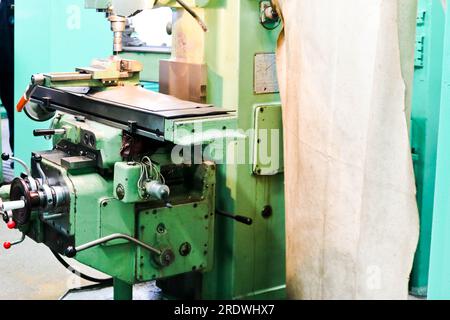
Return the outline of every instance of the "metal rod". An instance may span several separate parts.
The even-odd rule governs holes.
[[[250,218],[245,216],[237,215],[232,214],[218,209],[216,209],[216,214],[229,218],[230,218],[236,221],[250,226],[251,225],[253,224],[253,219]]]
[[[20,159],[14,157],[10,157],[11,160],[16,162],[20,164],[25,169],[27,176],[31,177],[31,171],[25,162]]]
[[[14,246],[19,244],[23,242],[25,239],[26,238],[25,233],[22,233],[21,239],[12,243],[11,242],[11,246]]]
[[[36,168],[44,184],[48,184],[48,179],[41,167],[40,162],[37,161],[35,162]]]
[[[80,252],[110,241],[118,239],[124,239],[134,243],[139,246],[144,248],[158,255],[160,255],[163,253],[161,251],[142,242],[130,236],[123,234],[113,234],[108,236],[107,236],[79,246],[75,248],[75,252]]]
[[[51,215],[44,215],[43,214],[42,219],[46,221],[58,219],[64,216],[64,214],[55,214]]]
[[[26,207],[25,201],[21,200],[16,200],[18,201],[11,201],[3,202],[1,205],[1,210],[6,212],[12,210],[22,209]]]
[[[37,137],[44,136],[63,135],[65,134],[66,130],[64,129],[37,129],[33,131],[33,136]]]

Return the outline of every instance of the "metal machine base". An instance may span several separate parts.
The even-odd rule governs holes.
[[[69,290],[65,295],[60,298],[60,300],[110,300],[119,299],[124,300],[125,298],[126,291],[120,293],[116,292],[119,296],[115,296],[114,290],[112,286],[96,285],[88,286]],[[155,282],[153,281],[151,282],[134,285],[132,289],[132,300],[163,300],[163,296],[161,290],[157,287]]]

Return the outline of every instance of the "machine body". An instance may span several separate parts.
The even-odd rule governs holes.
[[[282,166],[267,169],[257,156],[254,162],[221,162],[209,153],[211,145],[224,140],[223,156],[234,159],[239,156],[241,142],[246,150],[257,150],[259,138],[241,133],[255,128],[281,129],[281,111],[273,64],[277,31],[261,27],[262,12],[269,12],[266,1],[243,0],[231,3],[224,1],[185,1],[200,20],[208,26],[208,32],[189,14],[187,22],[195,25],[193,33],[185,33],[184,20],[174,27],[174,38],[182,33],[186,40],[201,38],[202,62],[188,57],[180,59],[180,47],[160,70],[177,70],[168,77],[168,88],[163,91],[169,95],[147,91],[140,86],[139,80],[143,65],[137,61],[122,58],[114,48],[115,55],[107,59],[95,60],[90,67],[76,68],[75,72],[35,74],[18,107],[36,122],[51,120],[51,125],[34,131],[36,137],[51,139],[53,148],[43,151],[33,150],[31,167],[13,181],[8,199],[3,197],[5,222],[10,222],[27,236],[46,245],[59,254],[74,258],[83,263],[112,276],[117,291],[131,291],[131,284],[158,279],[158,284],[169,296],[208,299],[280,298],[284,296],[284,211]],[[111,12],[121,18],[155,5],[154,1],[86,1],[86,6],[107,13],[111,23]],[[159,1],[155,4],[173,6],[176,13],[185,11],[176,1]],[[228,40],[218,36],[231,29],[237,29],[239,36]],[[182,161],[174,161],[174,150],[181,150]],[[249,28],[255,29],[255,38],[248,33]],[[114,47],[118,48],[118,37],[114,37]],[[196,75],[186,78],[186,70]],[[191,94],[187,94],[180,87],[186,87]],[[186,156],[186,150],[192,151],[192,156]],[[174,90],[174,83],[183,84]],[[127,293],[116,296],[131,297]],[[252,18],[241,19],[245,14]]]

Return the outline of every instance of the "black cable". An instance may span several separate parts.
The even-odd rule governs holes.
[[[205,33],[206,31],[207,33],[208,29],[207,26],[197,14],[194,10],[193,10],[182,0],[176,0],[176,2],[188,12],[199,24]]]
[[[112,278],[104,279],[98,279],[87,275],[80,272],[76,270],[65,261],[60,255],[60,254],[55,251],[51,249],[50,249],[53,254],[58,261],[67,269],[72,273],[76,275],[85,280],[96,283],[103,284],[113,285],[113,280]]]

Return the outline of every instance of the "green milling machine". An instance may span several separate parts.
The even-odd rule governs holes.
[[[242,0],[139,1],[101,0],[85,0],[86,7],[105,13],[114,34],[114,57],[95,60],[90,67],[77,68],[74,72],[34,74],[17,107],[33,120],[50,126],[34,130],[34,135],[52,140],[52,148],[45,151],[35,150],[31,156],[31,165],[15,156],[3,154],[2,160],[12,160],[24,170],[9,186],[2,188],[1,214],[8,227],[22,231],[22,239],[3,245],[8,249],[21,243],[26,236],[49,247],[55,254],[69,257],[111,276],[114,280],[114,299],[132,299],[132,284],[156,280],[165,295],[176,298],[214,299],[285,298],[285,258],[284,193],[281,108],[275,69],[275,51],[280,21],[270,1]],[[161,94],[140,87],[140,74],[144,66],[138,61],[123,58],[120,54],[126,17],[157,6],[172,6],[175,18],[173,26],[174,48],[172,58],[160,64]],[[275,133],[269,140],[267,132]]]

